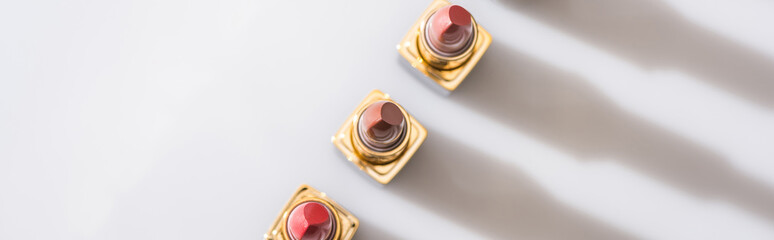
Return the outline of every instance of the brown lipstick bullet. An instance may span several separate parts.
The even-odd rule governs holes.
[[[364,99],[332,138],[332,142],[348,159],[374,179],[383,184],[389,183],[410,159],[420,146],[428,134],[426,129],[400,106],[387,95],[378,90],[374,90]]]
[[[370,104],[360,116],[358,127],[358,133],[360,138],[367,147],[375,151],[384,152],[394,149],[402,141],[405,134],[406,128],[405,120],[402,112],[398,106],[394,103],[389,101],[382,101]]]

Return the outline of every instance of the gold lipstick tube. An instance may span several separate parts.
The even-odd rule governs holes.
[[[359,226],[359,220],[349,212],[331,199],[325,194],[307,185],[301,185],[293,194],[273,223],[268,233],[264,234],[264,240],[289,240],[293,239],[288,232],[288,220],[292,210],[297,206],[304,203],[311,202],[322,204],[330,211],[334,222],[334,227],[329,239],[338,240],[348,240],[352,239]]]
[[[427,130],[412,116],[402,107],[391,99],[388,95],[378,90],[373,90],[357,107],[349,116],[345,122],[332,138],[333,144],[344,154],[348,161],[352,162],[360,169],[378,182],[384,184],[389,183],[406,164],[418,149],[427,136]],[[398,106],[406,122],[405,135],[399,145],[388,151],[376,151],[365,146],[363,139],[358,134],[358,124],[364,111],[372,104],[381,101],[387,101],[393,103]]]
[[[480,25],[473,19],[471,19],[473,26],[473,39],[470,47],[464,52],[458,55],[450,57],[438,54],[431,50],[424,34],[428,19],[439,9],[446,6],[451,5],[451,3],[445,0],[434,0],[415,23],[397,46],[397,49],[401,56],[414,68],[421,72],[424,77],[429,78],[433,84],[438,84],[447,94],[455,90],[472,70],[481,58],[491,43],[492,39],[490,34]]]

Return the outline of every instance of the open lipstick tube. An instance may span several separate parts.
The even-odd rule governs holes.
[[[346,240],[352,239],[359,225],[359,221],[356,217],[329,198],[325,194],[307,185],[301,185],[286,204],[268,232],[264,235],[264,239],[269,240]]]
[[[452,4],[445,0],[435,0],[423,13],[397,47],[400,54],[411,66],[423,74],[422,79],[430,78],[432,84],[437,84],[445,93],[449,93],[457,88],[479,61],[491,43],[492,39],[490,34],[479,25],[467,10],[460,6]]]
[[[427,136],[427,130],[402,107],[394,101],[386,94],[374,89],[357,107],[332,138],[333,143],[346,157],[349,161],[353,163],[371,177],[380,183],[385,184],[389,183],[406,164],[418,149]]]

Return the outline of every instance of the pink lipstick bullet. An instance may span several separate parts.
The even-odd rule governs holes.
[[[446,0],[434,0],[415,23],[397,47],[398,51],[411,67],[416,69],[423,74],[418,77],[422,80],[428,80],[432,88],[440,87],[442,93],[447,94],[456,89],[476,65],[491,44],[492,39],[490,34],[478,23],[471,13],[461,6],[452,4]]]
[[[425,29],[425,36],[428,40],[432,49],[437,53],[446,56],[456,56],[462,53],[469,47],[473,39],[473,27],[470,13],[462,7],[457,5],[443,7],[435,12],[430,18]]]

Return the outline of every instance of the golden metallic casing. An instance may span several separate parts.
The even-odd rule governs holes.
[[[491,43],[492,39],[489,33],[473,19],[471,20],[474,27],[474,41],[471,47],[464,53],[459,56],[451,58],[444,57],[433,53],[427,46],[427,44],[422,36],[426,22],[433,13],[440,8],[452,4],[445,0],[434,0],[417,21],[399,44],[397,48],[400,54],[415,68],[446,90],[451,91],[455,90],[475,66],[481,58]]]
[[[373,90],[358,106],[332,138],[333,144],[346,156],[349,161],[353,163],[370,176],[380,183],[385,184],[389,183],[405,165],[417,150],[425,139],[428,131],[401,106],[390,99],[389,95],[385,94],[378,90]],[[402,143],[396,149],[386,152],[379,152],[371,150],[364,146],[359,138],[357,131],[357,127],[360,116],[369,105],[379,101],[389,101],[395,103],[401,110],[407,120],[407,124],[406,135]]]
[[[332,212],[336,222],[334,237],[335,240],[348,240],[352,239],[359,225],[359,221],[356,217],[329,198],[323,193],[307,185],[301,185],[292,196],[290,200],[286,203],[281,212],[270,228],[268,233],[264,234],[264,240],[291,240],[287,233],[286,224],[288,216],[295,206],[308,201],[317,201],[325,205]]]

